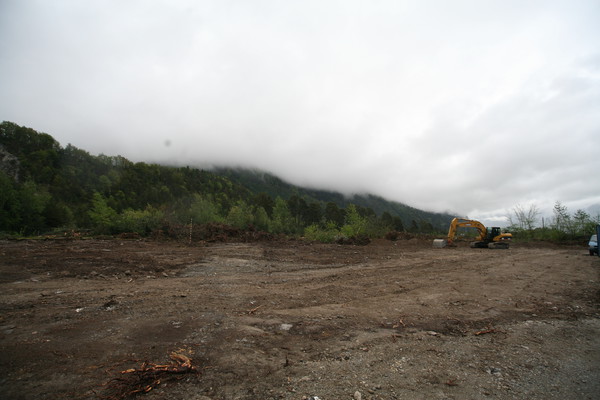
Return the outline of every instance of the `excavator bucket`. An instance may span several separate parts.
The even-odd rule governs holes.
[[[446,239],[434,239],[433,242],[433,247],[438,248],[443,248],[447,246],[448,244]]]

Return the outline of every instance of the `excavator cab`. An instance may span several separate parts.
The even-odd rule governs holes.
[[[488,242],[492,242],[495,237],[500,235],[501,233],[501,228],[499,227],[492,227],[487,229],[487,233],[486,240]]]
[[[501,228],[497,227],[487,228],[487,233],[485,241],[487,247],[493,249],[508,249],[510,241],[512,238],[512,234],[508,233],[502,233]]]

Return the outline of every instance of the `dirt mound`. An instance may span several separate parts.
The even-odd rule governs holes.
[[[209,224],[191,225],[178,225],[172,224],[165,227],[152,233],[151,237],[155,240],[160,240],[173,239],[184,242],[234,242],[247,242],[266,241],[273,240],[274,236],[267,232],[256,230],[255,226],[251,226],[246,229],[240,229],[226,224],[218,223],[207,223]]]
[[[372,242],[371,241],[371,240],[368,236],[364,235],[360,235],[356,236],[353,236],[348,238],[346,237],[341,237],[336,240],[337,245],[338,244],[345,245],[352,245],[365,246]]]

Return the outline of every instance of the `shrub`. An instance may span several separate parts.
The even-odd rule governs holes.
[[[325,243],[332,243],[338,240],[342,235],[336,227],[335,222],[330,222],[323,228],[316,224],[311,225],[304,229],[304,237],[310,240],[317,241]]]
[[[119,215],[119,219],[117,227],[118,231],[123,232],[134,232],[141,235],[146,235],[161,227],[164,216],[163,212],[148,205],[145,210],[134,210],[128,209]]]

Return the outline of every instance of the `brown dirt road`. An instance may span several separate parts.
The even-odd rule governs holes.
[[[120,371],[141,366],[141,362],[165,363],[173,350],[190,355],[200,374],[181,375],[178,381],[168,381],[139,398],[154,399],[322,399],[600,399],[600,258],[588,256],[586,247],[521,247],[517,244],[507,251],[469,248],[436,249],[415,239],[395,242],[377,241],[365,246],[317,245],[300,241],[185,245],[180,243],[125,240],[0,241],[0,399],[91,399],[116,398],[111,389]]]

